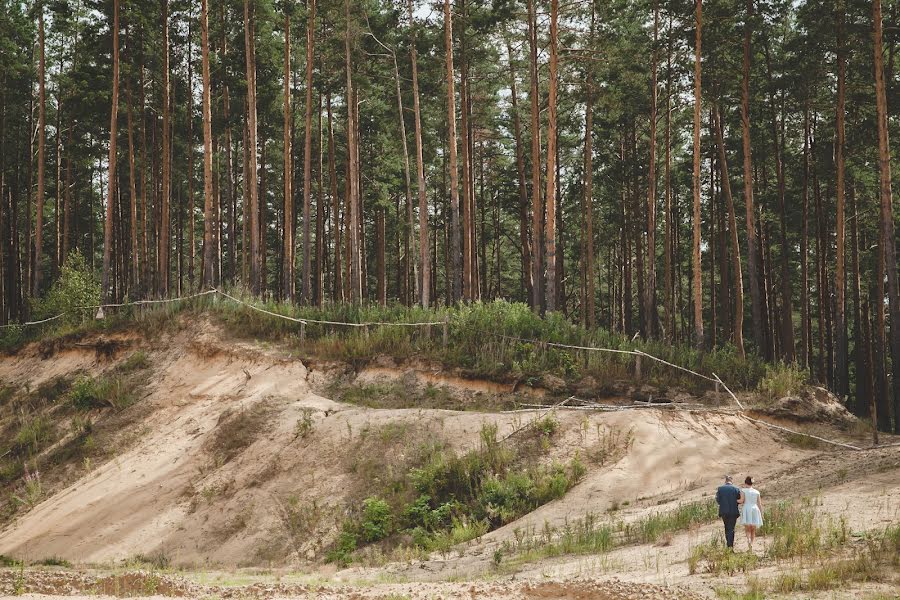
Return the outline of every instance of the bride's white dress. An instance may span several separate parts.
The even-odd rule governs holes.
[[[752,487],[742,489],[744,497],[744,501],[741,512],[741,520],[743,525],[754,525],[759,527],[763,524],[761,511],[758,504],[760,493]]]

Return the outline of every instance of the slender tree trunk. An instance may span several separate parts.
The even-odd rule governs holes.
[[[304,221],[303,237],[304,257],[302,293],[303,301],[308,303],[310,299],[311,261],[311,214],[310,197],[311,193],[312,115],[313,103],[312,99],[313,79],[313,69],[315,54],[316,0],[309,0],[309,11],[307,23],[306,74],[306,103],[304,145],[304,176],[303,199]],[[291,255],[293,259],[293,248]]]
[[[744,302],[742,269],[735,211],[725,150],[719,108],[715,107],[714,111],[716,144],[718,148],[722,190],[725,198],[728,215],[728,225],[731,242],[731,251],[733,263],[732,267],[734,275],[733,287],[735,295],[734,318],[734,343],[740,355],[744,356],[745,351],[743,338]]]
[[[347,137],[349,159],[348,164],[348,202],[350,209],[350,219],[348,229],[350,257],[350,300],[355,303],[362,302],[364,276],[362,271],[361,240],[360,231],[361,227],[358,141],[357,120],[358,107],[356,97],[353,90],[351,62],[351,33],[350,4],[349,0],[345,0],[346,35],[345,40],[345,51],[348,109]]]
[[[386,281],[385,258],[385,210],[381,205],[376,208],[375,222],[376,230],[376,294],[377,302],[382,306],[386,306]]]
[[[171,179],[170,140],[170,93],[169,48],[168,0],[161,0],[163,42],[162,83],[162,113],[163,117],[162,132],[162,187],[160,231],[158,239],[158,284],[157,293],[160,298],[165,298],[169,292],[169,251]]]
[[[883,258],[887,275],[889,306],[891,321],[891,344],[893,371],[893,402],[891,408],[895,433],[900,433],[900,284],[898,280],[895,231],[892,210],[892,191],[889,136],[887,118],[887,106],[883,60],[883,45],[881,0],[873,0],[874,41],[876,104],[878,126],[881,215],[880,224]],[[884,336],[884,320],[883,315],[880,319],[880,335]],[[878,312],[884,314],[882,309],[879,305]]]
[[[263,279],[261,255],[260,232],[261,228],[257,150],[257,121],[255,44],[250,12],[250,0],[244,0],[244,17],[248,126],[247,135],[248,171],[244,175],[244,186],[249,189],[250,211],[249,233],[250,237],[249,276],[251,294],[258,296],[262,290]],[[204,95],[204,136],[206,144],[210,144],[211,133],[207,132],[208,126],[209,95],[207,91]],[[204,41],[204,89],[208,90],[208,46]],[[209,170],[207,185],[210,189],[207,194],[207,204],[211,203],[211,156],[204,163],[204,171]],[[203,32],[206,37],[206,0],[203,0]],[[211,149],[207,145],[207,153]]]
[[[284,147],[283,152],[284,199],[282,281],[283,298],[288,302],[293,302],[295,293],[294,260],[294,201],[292,187],[292,177],[293,173],[291,144],[292,140],[291,93],[291,71],[290,8],[284,7],[284,38],[283,101],[284,105],[283,118]],[[308,209],[308,180],[309,148],[307,144],[304,165],[304,232],[304,278],[301,298],[305,303],[308,290],[307,274],[308,240]],[[308,122],[305,133],[307,140],[311,139]],[[308,73],[312,72],[309,54],[307,60]],[[311,95],[311,89],[307,81],[307,91]],[[312,107],[307,106],[307,115]]]
[[[62,255],[63,265],[71,249],[72,235],[72,227],[74,207],[72,200],[73,190],[73,168],[72,164],[73,146],[73,142],[75,123],[69,125],[66,146],[67,150],[66,155],[66,176],[63,215],[64,214],[62,241],[63,246]],[[4,200],[0,198],[0,205]],[[137,244],[137,239],[135,236],[135,244]]]
[[[674,231],[672,182],[671,173],[672,168],[671,143],[672,99],[673,90],[672,75],[672,48],[673,42],[672,25],[673,17],[670,9],[668,22],[667,41],[667,63],[665,133],[665,238],[664,267],[666,314],[666,340],[675,340],[675,296],[673,272],[673,245]]]
[[[845,162],[844,157],[845,135],[845,94],[846,64],[843,27],[844,27],[843,3],[839,0],[837,10],[837,80],[836,117],[834,154],[836,174],[836,228],[834,297],[835,325],[835,364],[834,391],[839,398],[845,398],[849,394],[848,347],[846,308],[845,231]]]
[[[424,169],[421,117],[417,67],[416,31],[413,21],[412,0],[409,0],[407,5],[411,32],[411,43],[410,47],[412,78],[414,118],[415,128],[419,223],[419,242],[421,282],[420,289],[422,306],[427,309],[430,305],[431,270],[428,236],[428,210]]]
[[[530,243],[528,224],[528,202],[525,178],[525,168],[522,144],[521,124],[518,109],[518,104],[516,80],[511,41],[507,40],[507,48],[510,72],[512,112],[514,129],[517,176],[519,199],[519,213],[520,221],[519,232],[521,252],[521,262],[522,272],[521,276],[522,286],[527,298],[531,299],[533,283],[531,265],[532,249]]]
[[[651,81],[650,130],[648,168],[647,230],[646,279],[645,285],[644,302],[645,330],[648,337],[653,338],[657,337],[657,325],[659,321],[657,308],[656,281],[656,234],[657,174],[656,168],[657,148],[658,82],[657,78],[658,58],[659,1],[654,0],[653,11],[653,45],[651,63]]]
[[[119,72],[119,0],[113,0],[113,66],[112,99],[110,123],[110,137],[108,167],[108,188],[106,214],[104,229],[104,243],[102,281],[102,297],[104,303],[110,303],[113,298],[111,264],[112,252],[114,207],[116,192],[116,169],[117,155],[116,151],[117,131]],[[39,160],[39,180],[42,179],[42,165]],[[43,134],[40,139],[42,147]]]
[[[138,228],[138,201],[136,179],[136,167],[133,134],[134,129],[133,120],[133,98],[130,85],[126,83],[128,140],[130,197],[132,271],[134,289],[131,295],[137,297],[142,291],[140,277],[140,262]]]
[[[452,22],[450,0],[444,0],[444,17],[446,68],[448,106],[450,199],[451,197],[451,245],[450,252],[453,263],[451,280],[452,284],[450,296],[453,302],[459,301],[461,297],[463,279],[460,222],[459,190],[458,177],[456,115],[453,57],[453,45]]]
[[[215,200],[213,192],[211,109],[211,89],[210,76],[208,15],[207,0],[202,0],[200,20],[201,29],[202,75],[203,80],[202,109],[204,148],[203,166],[204,170],[204,223],[203,268],[202,284],[204,288],[210,289],[216,286],[215,278],[214,257],[215,252],[214,237],[214,231],[216,227],[214,220],[214,204]],[[252,84],[252,80],[248,79],[248,83]]]
[[[325,230],[327,219],[327,205],[324,199],[323,176],[324,167],[323,104],[323,98],[319,92],[317,106],[317,142],[318,166],[316,174],[317,184],[316,219],[316,278],[314,287],[312,291],[316,306],[321,307],[324,302],[326,267],[326,235]]]
[[[800,251],[801,278],[800,282],[801,298],[801,333],[800,366],[805,369],[810,367],[811,332],[809,284],[808,261],[808,224],[809,202],[809,175],[810,171],[809,156],[809,107],[807,102],[804,111],[804,135],[803,152],[802,211]]]
[[[871,343],[862,320],[869,318],[863,308],[860,271],[859,246],[859,215],[854,184],[851,182],[849,189],[849,196],[851,216],[851,250],[852,272],[851,288],[853,297],[854,331],[856,337],[854,354],[856,375],[856,391],[853,406],[853,412],[858,416],[863,416],[867,414],[869,407],[868,398],[874,393],[869,384],[872,379],[870,365],[868,361],[868,354]]]
[[[328,124],[328,147],[329,179],[333,222],[332,226],[334,247],[334,281],[333,298],[336,303],[344,300],[342,280],[342,267],[343,263],[341,251],[342,243],[340,216],[340,200],[338,196],[337,178],[336,171],[333,122],[330,91],[326,97],[326,104]]]
[[[37,137],[37,174],[36,213],[34,235],[34,259],[32,273],[32,296],[38,297],[40,293],[43,228],[43,210],[45,202],[45,187],[44,174],[45,168],[46,106],[46,87],[44,9],[40,2],[38,16],[39,54],[38,78],[39,82],[39,110]],[[114,98],[117,94],[117,80],[118,58],[116,54],[113,59],[114,75],[113,90]],[[116,0],[114,0],[114,21],[117,27],[118,11]],[[114,34],[114,52],[117,53],[117,29]],[[113,99],[113,115],[115,118],[117,97]],[[106,292],[106,268],[104,268],[104,295]],[[113,123],[111,136],[115,135],[115,126]],[[111,176],[115,173],[114,166],[111,166]],[[111,227],[111,211],[108,211],[109,215]],[[115,143],[113,139],[111,143],[113,148]],[[108,263],[108,257],[104,264]]]
[[[696,0],[695,28],[694,101],[693,146],[693,218],[692,222],[693,232],[693,293],[694,307],[693,312],[695,345],[701,349],[704,345],[704,336],[702,302],[702,275],[700,246],[701,242],[701,197],[700,174],[701,151],[700,144],[701,116],[701,52],[702,30],[702,0]]]
[[[584,194],[583,198],[584,234],[585,243],[583,252],[584,274],[583,322],[586,327],[591,328],[595,326],[595,300],[596,292],[595,285],[593,213],[593,88],[592,69],[588,69],[586,84],[585,130],[584,147]],[[592,3],[591,11],[590,40],[593,39],[595,23],[595,9]],[[520,186],[524,196],[524,180]],[[524,173],[520,173],[520,180],[523,180]],[[518,131],[518,121],[516,117],[516,128]]]
[[[770,358],[766,341],[764,303],[759,277],[760,267],[759,252],[753,195],[753,174],[750,133],[749,93],[750,62],[753,9],[752,0],[747,0],[745,19],[743,49],[743,68],[741,114],[743,153],[744,193],[748,251],[748,271],[754,336],[757,348],[766,358]]]
[[[540,180],[541,172],[540,148],[541,144],[539,95],[538,88],[537,45],[536,18],[534,4],[534,0],[527,0],[528,14],[528,26],[530,57],[530,84],[531,128],[532,182],[532,283],[533,281],[531,304],[534,311],[539,312],[543,311],[544,298],[543,229],[544,209],[542,200]]]
[[[557,311],[558,298],[557,291],[556,223],[557,203],[556,195],[557,189],[556,151],[557,141],[557,80],[558,60],[557,56],[558,38],[558,0],[551,0],[550,42],[549,53],[549,83],[548,116],[546,186],[547,221],[546,226],[546,261],[547,265],[546,302],[547,312]]]

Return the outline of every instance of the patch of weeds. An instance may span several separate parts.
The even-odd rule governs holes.
[[[634,438],[633,429],[627,431],[623,431],[618,429],[608,429],[597,423],[597,433],[598,441],[594,447],[589,453],[589,457],[602,466],[615,461],[622,457],[628,450],[633,443]]]
[[[45,566],[51,566],[67,568],[71,568],[72,564],[69,561],[58,556],[52,556],[40,560],[33,563],[34,565]]]
[[[780,502],[769,508],[766,520],[759,532],[761,536],[771,536],[771,541],[768,546],[767,555],[776,559],[786,559],[796,557],[816,557],[828,550],[846,543],[850,532],[843,517],[836,521],[832,519],[824,520],[818,517],[808,500],[798,504],[790,502]]]
[[[55,428],[47,419],[39,415],[22,422],[18,431],[13,441],[13,448],[21,452],[25,452],[31,455],[37,455],[52,439]]]
[[[122,410],[135,402],[137,398],[134,384],[126,377],[119,375],[113,375],[94,378],[87,376],[82,376],[77,379],[70,390],[68,396],[71,403],[76,409],[84,411],[100,408],[111,408],[115,410]]]
[[[316,533],[320,526],[325,510],[314,500],[310,502],[303,502],[299,497],[292,495],[284,501],[279,503],[279,516],[295,551],[299,552],[303,546],[316,538]]]
[[[758,384],[758,391],[769,400],[775,400],[798,393],[806,387],[808,380],[808,372],[795,363],[776,363],[778,364],[765,366],[765,374]]]
[[[137,554],[130,559],[126,560],[126,566],[147,567],[154,570],[165,570],[169,568],[171,564],[170,557],[161,549],[149,554]]]
[[[122,373],[125,374],[131,373],[149,368],[150,364],[146,351],[138,350],[133,353],[124,361],[117,366],[117,370]]]
[[[688,560],[689,573],[693,575],[699,572],[704,572],[717,575],[726,574],[730,576],[738,572],[746,572],[755,568],[758,562],[758,557],[751,553],[736,552],[725,546],[720,538],[716,536],[706,543],[700,544],[692,548]]]
[[[312,431],[314,422],[313,417],[314,409],[307,407],[303,407],[301,410],[301,414],[295,426],[295,438],[304,438]]]
[[[656,542],[665,535],[677,531],[687,529],[693,526],[713,521],[717,517],[718,511],[716,503],[712,500],[704,502],[693,502],[680,505],[675,510],[671,511],[653,514],[633,524],[629,524],[624,527],[624,537],[628,542],[637,543],[652,543]]]
[[[18,494],[13,494],[12,498],[19,505],[28,507],[30,509],[37,505],[43,493],[43,490],[39,471],[29,471],[26,464],[24,472],[22,491]]]
[[[0,554],[0,567],[15,567],[17,566],[22,562],[18,560],[6,555]]]

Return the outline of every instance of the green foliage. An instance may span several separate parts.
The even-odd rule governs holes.
[[[78,308],[84,306],[93,306],[99,304],[101,296],[101,286],[94,272],[90,270],[85,259],[77,249],[69,254],[62,267],[60,274],[46,295],[33,306],[33,315],[36,320],[48,318],[63,313],[67,313],[59,320],[69,325],[76,325],[94,316],[92,310]]]
[[[735,552],[730,548],[726,547],[720,536],[715,536],[708,542],[692,547],[688,562],[688,567],[691,574],[703,572],[719,575],[723,574],[732,575],[738,572],[746,572],[755,568],[759,559],[754,553]]]
[[[54,428],[51,422],[42,416],[38,415],[22,422],[18,431],[13,441],[14,448],[32,455],[37,454],[53,436]]]
[[[51,556],[35,562],[35,565],[60,567],[67,568],[71,568],[72,566],[71,562],[58,556]]]
[[[628,540],[640,543],[653,543],[657,541],[664,535],[714,520],[718,514],[717,504],[712,500],[704,502],[694,502],[682,504],[673,511],[653,514],[639,521],[633,525],[626,525],[624,533]]]
[[[776,400],[783,397],[799,393],[808,383],[808,372],[794,363],[787,364],[783,363],[765,366],[765,375],[758,384],[758,390],[762,395],[770,400]]]
[[[377,497],[369,497],[363,503],[363,510],[362,521],[360,525],[360,536],[362,541],[366,543],[370,543],[378,541],[387,537],[391,533],[393,517],[392,518],[391,509],[387,502]]]
[[[84,376],[77,378],[69,392],[69,400],[76,409],[85,411],[97,408],[111,408],[115,410],[121,410],[131,405],[136,399],[135,390],[133,384],[128,378],[117,375],[108,375],[95,378]]]

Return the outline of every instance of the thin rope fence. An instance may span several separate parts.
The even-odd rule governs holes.
[[[218,289],[213,288],[196,294],[176,298],[153,300],[142,300],[126,303],[111,303],[78,307],[38,321],[2,325],[1,328],[34,326],[53,321],[77,310],[111,308],[172,303],[217,294],[252,310],[304,326],[308,324],[315,324],[364,328],[380,326],[419,327],[443,326],[445,346],[447,342],[449,320],[424,322],[389,322],[375,321],[358,323],[294,317],[267,310]],[[605,348],[558,343],[493,333],[494,337],[533,344],[537,346],[634,356],[638,359],[645,358],[687,373],[722,387],[739,408],[736,412],[729,412],[756,424],[796,435],[812,438],[822,442],[855,451],[885,447],[900,446],[900,444],[889,444],[863,448],[773,424],[766,421],[749,417],[744,406],[735,394],[715,372],[712,377],[637,349],[625,349]],[[570,397],[542,411],[533,422],[556,410],[562,409],[615,411],[660,408],[652,404],[616,407],[612,405],[582,406],[564,406],[576,397]],[[676,409],[691,412],[726,412],[716,408],[692,408],[676,407]],[[506,439],[529,425],[525,425],[507,435]],[[520,412],[527,412],[542,409],[530,408]]]

